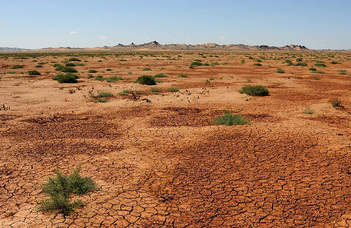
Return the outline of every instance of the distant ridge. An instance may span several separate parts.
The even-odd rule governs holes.
[[[15,52],[27,50],[29,49],[16,48],[10,47],[0,47],[0,52]]]
[[[145,49],[146,48],[151,50],[155,49],[174,50],[220,50],[237,51],[239,50],[246,51],[250,50],[251,51],[282,50],[291,51],[299,51],[310,50],[306,47],[301,45],[287,45],[283,47],[278,47],[265,45],[253,46],[241,44],[234,44],[220,45],[215,43],[197,44],[194,45],[190,44],[168,44],[162,45],[156,41],[152,41],[152,42],[136,45],[133,42],[129,45],[118,44],[118,45],[111,47],[106,48],[115,49],[141,48]]]
[[[214,43],[196,44],[161,44],[157,41],[153,41],[148,43],[138,44],[133,43],[126,45],[120,44],[113,46],[108,46],[89,48],[83,48],[65,47],[53,48],[51,47],[39,49],[26,49],[18,48],[0,47],[0,52],[4,53],[5,52],[87,52],[91,51],[94,52],[98,51],[113,52],[146,51],[212,51],[245,52],[270,52],[274,51],[281,52],[305,52],[336,51],[347,52],[351,50],[318,50],[308,49],[306,46],[293,44],[280,47],[265,45],[255,45],[233,44],[228,44],[222,45]]]

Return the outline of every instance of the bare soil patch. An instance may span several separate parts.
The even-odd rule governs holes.
[[[0,227],[253,227],[345,227],[351,224],[351,132],[350,128],[351,82],[351,53],[296,52],[286,53],[263,52],[237,53],[221,52],[213,53],[187,52],[80,53],[0,54],[0,172]],[[78,165],[82,166],[81,175],[90,177],[97,182],[100,189],[82,198],[86,205],[67,217],[57,214],[44,214],[37,210],[37,202],[44,198],[39,188],[58,169],[67,175]],[[59,83],[52,78],[58,74],[55,64],[66,65],[71,57],[81,59],[76,64],[78,83]],[[213,120],[225,112],[230,111],[250,119],[249,124],[233,126],[216,125]],[[241,88],[250,85],[263,85],[269,90],[269,96],[257,97],[238,93]],[[166,76],[156,78],[157,85],[151,86],[134,83],[142,75],[162,74]],[[340,100],[343,108],[334,108],[330,102],[335,99]],[[40,76],[28,75],[29,70],[39,70]],[[199,58],[204,65],[189,68]],[[306,67],[295,65],[301,57]],[[326,67],[316,67],[316,62],[325,62]],[[319,73],[311,72],[310,67],[318,68]],[[10,69],[15,65],[24,65],[19,69]],[[98,94],[110,94],[106,97],[97,97]],[[285,73],[277,73],[278,68],[283,69]],[[259,60],[262,66],[254,66]],[[289,59],[294,65],[287,65]],[[332,60],[341,64],[331,64]],[[188,77],[178,77],[184,73]]]

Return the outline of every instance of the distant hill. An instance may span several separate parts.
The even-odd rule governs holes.
[[[310,50],[306,47],[301,45],[287,45],[283,47],[278,47],[265,45],[253,46],[241,44],[234,44],[220,45],[215,43],[197,44],[194,45],[190,44],[168,44],[162,45],[156,41],[151,42],[138,45],[132,43],[129,45],[118,44],[118,45],[110,47],[104,47],[105,49],[116,50],[130,50],[134,49],[139,50],[208,50],[231,51],[268,51],[272,50],[279,51],[279,50],[286,51],[299,51]]]
[[[29,49],[16,48],[4,47],[0,47],[0,52],[17,52],[27,50]]]
[[[113,46],[108,46],[89,48],[61,47],[56,48],[48,47],[50,48],[34,49],[11,48],[7,47],[0,47],[0,52],[4,53],[5,52],[64,52],[96,52],[100,51],[109,52],[119,52],[142,51],[199,51],[217,51],[240,52],[305,52],[322,52],[337,51],[346,52],[351,50],[317,50],[309,49],[302,45],[297,45],[293,44],[280,47],[264,45],[256,45],[234,44],[230,44],[222,45],[214,43],[198,44],[161,44],[157,41],[147,42],[149,43],[137,44],[133,43],[126,45],[120,44]]]

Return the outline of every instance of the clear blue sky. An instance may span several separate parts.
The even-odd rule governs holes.
[[[119,43],[128,44],[132,42],[138,44],[156,40],[162,44],[177,43],[197,44],[208,43],[228,44],[229,43],[238,44],[283,46],[289,44],[299,44],[315,49],[351,49],[351,0],[186,0],[0,0],[0,47],[42,48],[47,47],[81,47],[112,46]]]

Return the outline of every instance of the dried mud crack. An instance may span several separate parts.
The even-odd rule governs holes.
[[[348,75],[338,75],[339,69],[348,69],[350,65],[348,54],[302,53],[302,57],[309,67],[289,66],[283,61],[297,57],[297,53],[186,53],[171,53],[128,53],[78,56],[86,66],[75,66],[81,77],[77,85],[62,85],[52,80],[54,67],[49,62],[65,62],[68,56],[38,56],[40,62],[44,62],[41,77],[30,77],[12,69],[15,73],[7,74],[14,62],[22,60],[26,68],[35,67],[32,59],[2,58],[0,87],[4,94],[1,101],[12,109],[0,109],[0,227],[346,227],[351,226],[351,180],[350,81]],[[81,175],[91,177],[100,189],[81,198],[87,204],[71,215],[64,217],[60,214],[45,214],[37,210],[37,202],[45,197],[39,187],[58,169],[66,175],[78,165],[82,166]],[[225,110],[241,115],[251,120],[247,125],[231,126],[215,125],[214,119],[223,114]],[[332,59],[341,64],[327,66],[319,81],[312,78],[316,76],[307,69],[319,58]],[[155,87],[133,83],[146,67],[151,68],[150,74],[163,73]],[[269,88],[270,96],[262,97],[249,96],[238,92],[242,86],[260,84]],[[123,78],[112,82],[96,80],[87,72],[93,68],[106,79],[117,75]],[[189,65],[196,58],[203,58],[208,65],[190,69]],[[102,92],[113,95],[101,103],[90,96]],[[344,108],[334,108],[330,102],[335,98],[339,99]],[[252,66],[260,58],[263,67]],[[126,94],[136,94],[139,99],[131,99]],[[276,73],[277,68],[284,68],[285,74]]]

